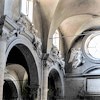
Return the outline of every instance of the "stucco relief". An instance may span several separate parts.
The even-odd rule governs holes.
[[[33,39],[32,43],[33,43],[34,48],[37,52],[38,55],[41,59],[42,55],[42,48],[41,50],[42,44],[40,37],[39,39],[34,33],[33,37],[34,35]]]
[[[40,39],[40,37],[39,39],[36,35],[38,32],[39,31],[35,29],[34,25],[30,23],[26,17],[26,15],[25,17],[24,15],[20,17],[18,21],[17,19],[17,23],[20,29],[20,33],[21,32],[31,33],[33,36],[33,41],[32,39],[33,47],[36,51],[39,57],[41,58],[42,56],[42,48],[41,50],[42,43]]]
[[[16,37],[20,35],[18,34],[28,34],[29,37],[31,42],[33,43],[33,48],[37,53],[40,59],[42,56],[42,49],[41,48],[42,44],[41,39],[36,36],[35,34],[39,33],[37,32],[39,31],[35,29],[34,25],[33,25],[29,22],[25,16],[21,16],[17,21],[13,21],[7,16],[2,16],[0,19],[1,24],[0,25],[3,25],[4,28],[1,28],[4,30],[0,30],[2,34],[2,37],[6,39],[8,39],[13,36],[17,36]]]
[[[20,31],[25,31],[25,32],[29,31],[29,32],[34,34],[35,32],[37,35],[38,32],[35,28],[33,24],[27,19],[27,16],[23,15],[22,14],[16,22],[18,25],[20,29]]]
[[[64,58],[62,58],[60,53],[56,46],[52,46],[52,47],[47,60],[47,65],[49,66],[53,66],[55,63],[59,65],[59,69],[63,71],[63,72],[65,76],[65,68],[64,70],[65,66]]]
[[[71,63],[72,63],[72,67],[75,68],[79,67],[80,66],[85,63],[84,59],[82,58],[84,58],[82,53],[81,48],[77,48],[76,50],[76,48],[72,48],[71,51],[70,57],[68,62]]]

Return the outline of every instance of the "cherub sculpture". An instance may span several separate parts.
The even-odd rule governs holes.
[[[82,53],[81,48],[75,49],[76,48],[72,48],[70,57],[69,62],[70,64],[72,61],[72,66],[73,68],[77,68],[78,67],[84,63],[83,58],[83,57]]]

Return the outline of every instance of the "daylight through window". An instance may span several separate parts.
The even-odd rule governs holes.
[[[57,29],[53,35],[53,45],[57,47],[59,51],[59,33]]]
[[[32,23],[32,19],[33,15],[32,16],[33,12],[33,0],[22,0],[21,5],[21,12],[28,17],[28,18]]]

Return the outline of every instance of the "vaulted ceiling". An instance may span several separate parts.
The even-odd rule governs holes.
[[[52,36],[49,34],[53,34],[55,31],[55,30],[59,28],[61,32],[64,36],[67,46],[68,44],[68,49],[73,41],[73,39],[77,36],[74,34],[80,34],[81,30],[83,31],[87,29],[88,28],[92,27],[94,25],[93,20],[95,21],[95,25],[98,26],[99,26],[99,22],[97,21],[100,15],[100,0],[38,0],[38,4],[39,3],[42,14],[42,17],[45,17],[44,22],[44,24],[46,20],[46,24],[44,26],[45,28],[48,27],[46,30],[46,33],[44,30],[44,34],[47,34],[48,37]],[[86,22],[85,28],[83,28],[83,27]]]

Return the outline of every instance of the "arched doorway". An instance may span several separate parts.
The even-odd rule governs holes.
[[[61,78],[58,72],[56,72],[58,71],[54,69],[50,71],[52,72],[49,73],[48,80],[48,100],[56,100],[63,99],[63,91],[62,84],[63,86],[61,79]]]
[[[4,81],[3,90],[3,100],[17,100],[18,98],[18,94],[15,84],[10,80],[6,80]]]
[[[12,64],[18,64],[22,66],[26,71],[28,75],[27,85],[27,89],[28,93],[27,93],[28,95],[26,99],[27,100],[34,100],[38,99],[38,95],[39,79],[39,74],[36,62],[36,58],[35,60],[34,58],[36,54],[36,52],[34,55],[34,51],[32,47],[32,43],[27,39],[25,37],[21,37],[23,38],[21,39],[10,41],[12,42],[8,44],[10,44],[7,49],[7,54],[6,52],[7,56],[7,61],[6,63],[7,65]]]

